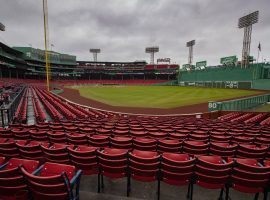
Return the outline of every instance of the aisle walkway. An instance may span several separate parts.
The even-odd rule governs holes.
[[[28,98],[27,115],[27,124],[31,125],[36,124],[36,120],[35,115],[33,104],[33,98],[35,98],[35,95],[33,94],[33,90],[29,89],[31,90],[28,90]],[[46,121],[50,121],[52,120],[50,116],[39,99],[37,98],[38,101],[42,110],[43,110],[46,116]]]
[[[27,123],[28,125],[32,125],[36,123],[35,114],[34,112],[32,99],[33,95],[31,91],[32,90],[28,90],[27,101]]]

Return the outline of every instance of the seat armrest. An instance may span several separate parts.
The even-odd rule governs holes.
[[[41,165],[40,167],[35,170],[32,174],[32,175],[36,175],[40,173],[40,172],[44,166],[45,165]]]
[[[77,182],[78,181],[80,180],[80,177],[82,173],[82,170],[78,170],[75,175],[70,181],[71,188],[75,187],[74,186]]]
[[[8,162],[5,163],[0,166],[0,170],[1,170],[7,166],[8,164]]]

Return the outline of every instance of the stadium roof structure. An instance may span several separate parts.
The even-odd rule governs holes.
[[[32,60],[41,62],[45,62],[45,51],[41,49],[29,47],[13,47],[13,49],[15,49],[20,52],[23,53],[23,58],[26,60]],[[67,54],[63,54],[58,52],[52,51],[48,51],[49,56],[50,60],[50,63],[55,64],[75,65],[76,65],[76,56]]]
[[[12,53],[17,55],[21,55],[24,53],[20,51],[10,47],[5,44],[1,42],[0,43],[0,49],[1,47],[4,51]]]

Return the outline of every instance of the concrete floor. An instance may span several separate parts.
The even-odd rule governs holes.
[[[97,178],[96,174],[91,176],[82,176],[80,190],[80,200],[157,200],[156,190],[157,192],[157,182],[149,183],[143,183],[132,180],[131,183],[131,190],[130,197],[126,197],[126,185],[127,183],[125,177],[124,179],[112,180],[104,177],[104,189],[101,193],[97,193]],[[185,200],[188,186],[181,187],[171,186],[161,182],[161,195],[160,200]],[[217,200],[219,195],[220,190],[210,190],[198,187],[195,184],[194,189],[193,200]],[[230,199],[235,200],[254,200],[254,194],[247,194],[241,193],[230,189]],[[259,199],[261,200],[263,199],[263,195],[261,193]]]

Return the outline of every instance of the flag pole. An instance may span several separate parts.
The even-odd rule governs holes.
[[[257,79],[258,63],[259,61],[259,53],[261,49],[261,46],[259,42],[257,57],[257,63],[256,68],[255,79]]]
[[[49,75],[49,62],[48,47],[48,43],[47,36],[48,38],[47,32],[48,34],[47,29],[48,28],[47,25],[48,25],[47,20],[48,20],[47,17],[48,17],[47,14],[47,0],[43,0],[43,9],[44,25],[44,33],[45,49],[45,60],[46,76],[46,84],[48,92],[50,90]]]

